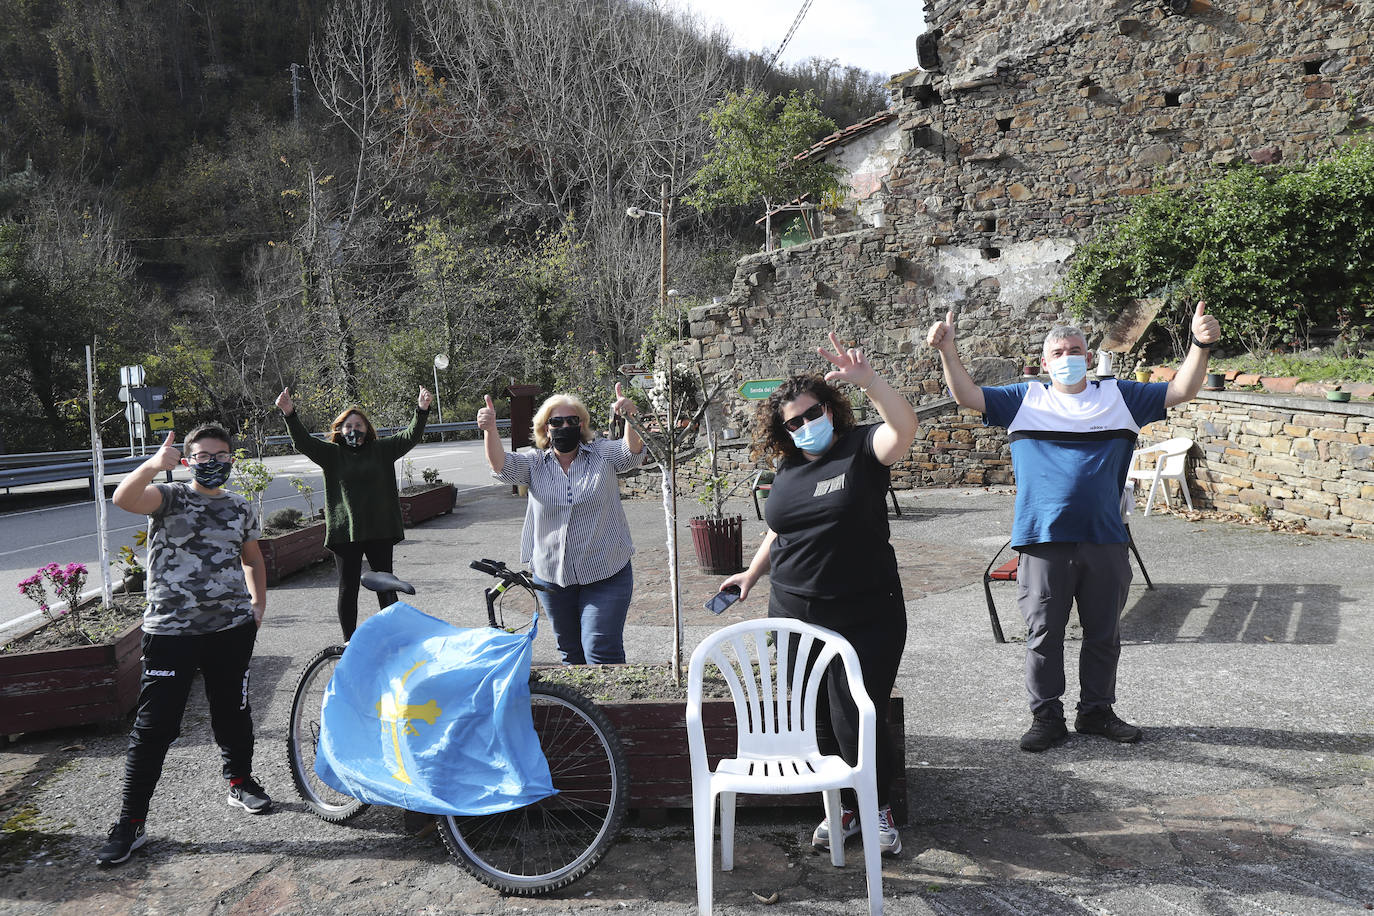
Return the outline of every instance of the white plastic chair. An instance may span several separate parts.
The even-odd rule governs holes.
[[[693,784],[693,809],[699,914],[709,916],[712,908],[712,848],[717,796],[720,801],[721,870],[732,871],[736,793],[783,795],[822,792],[826,815],[835,826],[841,819],[840,788],[852,788],[857,797],[871,915],[882,916],[881,864],[877,824],[876,757],[876,711],[865,689],[857,656],[850,644],[838,633],[787,617],[743,621],[720,630],[698,645],[690,660],[686,717]],[[841,757],[821,755],[816,742],[816,708],[826,669],[838,657],[860,715],[858,762],[851,768]],[[701,713],[703,679],[708,663],[719,669],[731,692],[737,725],[736,756],[721,759],[713,772],[709,766]],[[836,830],[830,848],[834,866],[845,864],[843,845]],[[795,645],[794,664],[789,664],[789,647]],[[806,659],[817,656],[808,669]]]
[[[1167,485],[1162,487],[1162,481],[1171,480],[1176,482],[1189,509],[1193,509],[1190,492],[1185,477],[1185,465],[1187,453],[1191,450],[1194,444],[1190,438],[1172,438],[1156,445],[1135,450],[1127,477],[1133,486],[1135,481],[1150,481],[1150,488],[1143,515],[1148,518],[1157,492],[1162,490],[1166,506],[1170,505]],[[1154,467],[1138,467],[1138,460],[1147,455],[1155,455]]]

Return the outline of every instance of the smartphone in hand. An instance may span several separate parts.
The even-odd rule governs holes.
[[[706,601],[704,605],[705,609],[715,614],[719,614],[740,599],[740,590],[738,586],[731,585],[726,587]]]

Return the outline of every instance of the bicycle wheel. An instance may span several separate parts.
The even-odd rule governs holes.
[[[332,789],[315,774],[314,764],[321,725],[321,714],[325,692],[344,647],[330,646],[321,651],[307,663],[298,680],[292,702],[287,740],[287,753],[291,774],[298,793],[313,813],[329,823],[342,823],[355,817],[368,807],[366,803]]]
[[[608,718],[590,699],[566,685],[531,682],[533,720],[558,793],[534,804],[496,815],[468,817],[441,816],[438,829],[445,845],[458,864],[483,883],[511,895],[532,896],[562,888],[586,874],[601,860],[621,828],[628,796],[628,770],[623,747]]]

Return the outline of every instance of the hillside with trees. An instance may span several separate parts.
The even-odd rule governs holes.
[[[816,93],[824,124],[850,124],[886,106],[881,76],[821,60],[782,70],[731,49],[724,36],[650,2],[596,0],[541,5],[498,0],[0,0],[0,353],[12,381],[0,394],[0,450],[18,452],[84,445],[84,347],[96,345],[103,417],[117,414],[118,365],[142,363],[152,384],[168,385],[180,428],[215,417],[253,436],[279,431],[270,406],[287,384],[308,416],[321,419],[345,403],[362,403],[384,422],[397,420],[440,352],[453,361],[440,383],[446,418],[469,417],[485,393],[499,394],[512,379],[560,387],[633,359],[658,306],[657,222],[626,219],[627,206],[656,209],[662,183],[686,195],[712,141],[707,113],[731,92]],[[673,285],[700,298],[721,291],[736,257],[757,247],[754,206],[706,210],[674,206],[670,269]]]

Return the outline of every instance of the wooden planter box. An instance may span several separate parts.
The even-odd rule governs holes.
[[[326,526],[322,521],[304,528],[260,539],[259,544],[264,558],[268,585],[274,585],[287,576],[328,557],[329,552],[324,543]]]
[[[0,655],[0,695],[5,699],[0,705],[0,734],[14,734],[75,726],[114,722],[126,716],[136,707],[141,673],[141,621],[136,621],[107,644]]]
[[[691,769],[685,720],[685,703],[681,701],[634,700],[619,702],[598,702],[616,727],[627,752],[630,775],[630,808],[646,810],[692,807]],[[708,754],[713,767],[723,755],[734,752],[736,728],[733,702],[727,699],[709,699],[702,704]],[[820,806],[819,794],[801,795],[739,795],[737,804],[742,807]],[[894,818],[901,826],[907,822],[907,784],[904,764],[896,770],[890,797]],[[889,723],[896,746],[905,761],[904,701],[900,694],[894,693],[889,704]]]
[[[403,494],[399,497],[404,527],[413,527],[426,520],[452,511],[456,497],[455,487],[449,483],[442,483],[428,490],[408,495]]]

